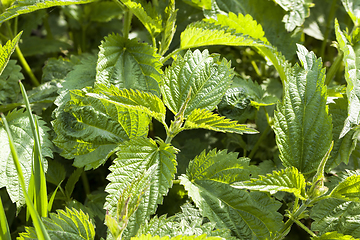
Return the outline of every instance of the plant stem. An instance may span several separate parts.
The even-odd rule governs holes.
[[[182,49],[178,48],[179,49],[176,49],[165,57],[164,56],[161,60],[162,64],[163,64],[168,60],[174,55],[180,52]]]
[[[263,132],[253,148],[250,153],[248,157],[248,158],[252,159],[252,158],[255,154],[259,147],[262,141],[264,140],[271,128],[269,124],[266,129]]]
[[[331,81],[335,75],[341,65],[343,57],[343,53],[344,52],[340,51],[339,52],[333,63],[330,68],[326,75],[325,84],[326,85],[328,86]]]
[[[321,46],[320,53],[319,55],[324,59],[324,55],[326,46],[327,45],[327,41],[330,31],[330,26],[331,22],[334,18],[334,17],[336,10],[336,6],[337,0],[333,0],[331,4],[331,6],[330,10],[326,24],[326,28],[323,38],[324,36],[324,39]]]
[[[90,188],[87,176],[85,171],[83,171],[81,175],[82,183],[83,181],[84,190],[86,194],[87,195],[88,195],[92,192],[90,192]]]
[[[19,60],[25,71],[28,75],[29,76],[31,81],[34,86],[39,86],[40,84],[39,82],[33,73],[31,69],[23,55],[18,45],[16,45],[15,50],[19,59]],[[9,22],[7,20],[6,25],[7,29],[11,39],[13,39],[14,38],[13,33],[10,26]]]
[[[123,37],[126,39],[128,39],[131,26],[132,12],[127,8],[126,8],[124,16],[123,31]]]

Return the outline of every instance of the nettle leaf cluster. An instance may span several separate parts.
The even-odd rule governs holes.
[[[177,0],[152,1],[136,0],[44,0],[10,1],[1,1],[0,28],[0,111],[4,113],[0,119],[0,239],[7,239],[215,239],[360,239],[360,179],[359,164],[360,148],[358,144],[360,120],[360,6],[356,0],[273,0]]]

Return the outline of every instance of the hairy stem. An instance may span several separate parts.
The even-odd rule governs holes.
[[[337,0],[333,0],[331,4],[330,12],[329,13],[326,23],[326,28],[323,38],[324,36],[324,39],[321,46],[320,52],[320,56],[324,59],[325,48],[326,48],[328,36],[329,36],[331,28],[330,29],[331,22],[334,18],[334,17],[336,10],[336,6]]]
[[[339,52],[333,63],[330,68],[326,75],[325,84],[325,85],[329,85],[329,84],[335,75],[341,65],[343,57],[343,53],[344,52],[340,51]]]
[[[126,40],[127,38],[128,40],[129,34],[131,27],[132,12],[128,9],[126,7],[126,10],[124,16],[123,34],[123,36]]]
[[[269,124],[266,129],[263,132],[253,148],[250,153],[248,157],[251,159],[252,159],[252,158],[255,154],[259,147],[262,141],[264,140],[271,128]]]
[[[165,57],[164,56],[161,60],[162,64],[163,64],[172,57],[181,51],[183,49],[178,48],[180,49],[176,49]]]

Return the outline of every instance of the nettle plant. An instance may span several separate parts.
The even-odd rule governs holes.
[[[285,239],[294,224],[306,231],[310,239],[360,239],[360,173],[357,168],[359,152],[357,141],[359,131],[360,7],[357,1],[343,0],[337,5],[335,0],[322,12],[311,1],[290,0],[208,1],[157,1],[125,0],[109,1],[75,0],[51,1],[30,0],[26,1],[2,1],[1,38],[8,40],[1,48],[0,108],[2,112],[0,126],[1,151],[0,162],[0,239],[12,239],[11,232],[22,239]],[[333,62],[327,74],[321,58],[300,43],[304,28],[308,35],[316,37],[319,32],[311,32],[305,25],[316,24],[325,11],[329,11],[325,34],[317,53]],[[39,60],[33,56],[48,53],[40,84],[24,57]],[[325,56],[334,16],[339,17],[334,23],[338,56]],[[24,78],[15,60],[8,60],[14,51],[31,83],[25,84],[29,91],[18,81]],[[82,201],[76,199],[75,186],[80,178],[84,188]],[[46,39],[31,36],[31,18],[38,26],[40,37],[46,32]],[[96,30],[105,35],[97,51],[93,47],[97,42]],[[99,189],[91,189],[89,177],[100,183]],[[350,32],[340,30],[346,21],[354,29]],[[34,227],[23,227],[30,216]],[[121,33],[110,33],[115,27],[123,26]],[[59,30],[65,21],[68,25],[66,30]],[[295,53],[300,63],[291,62]],[[58,53],[60,47],[64,56],[54,58]],[[24,220],[16,226],[14,217]],[[20,214],[26,203],[26,216]],[[66,159],[74,159],[72,168]],[[55,36],[69,40],[54,40]],[[97,170],[109,168],[110,172]],[[37,40],[37,49],[32,49]]]

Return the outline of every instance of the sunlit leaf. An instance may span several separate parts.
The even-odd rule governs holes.
[[[330,195],[331,197],[347,201],[354,201],[359,202],[360,200],[360,175],[354,175],[347,178],[343,181],[338,184],[333,190]]]
[[[324,86],[325,74],[325,70],[322,66],[321,59],[317,59],[313,52],[308,52],[305,47],[298,45],[298,56],[303,68],[296,64],[287,74],[288,79],[285,85],[285,94],[282,104],[278,105],[278,109],[275,114],[275,125],[274,130],[276,134],[276,140],[280,153],[280,158],[285,166],[294,166],[302,173],[306,173],[315,172],[324,155],[327,151],[332,139],[331,130],[332,132],[331,118],[328,114],[326,103],[326,87]]]

